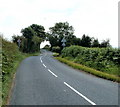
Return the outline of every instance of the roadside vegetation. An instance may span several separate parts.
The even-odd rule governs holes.
[[[81,70],[94,75],[102,78],[117,82],[120,82],[120,78],[117,76],[103,72],[100,71],[86,66],[81,64],[76,63],[65,58],[60,57],[56,57],[57,60],[61,61],[61,62],[66,64],[76,69]]]
[[[27,57],[30,56],[38,56],[40,53],[40,46],[41,42],[45,40],[46,36],[44,30],[45,30],[43,26],[35,24],[33,24],[21,30],[22,36],[17,35],[13,35],[12,37],[12,41],[7,41],[9,40],[4,39],[2,34],[0,34],[1,44],[0,51],[1,57],[0,64],[1,70],[0,74],[2,79],[0,83],[0,93],[2,97],[2,100],[0,100],[1,105],[6,105],[9,98],[9,94],[11,87],[14,76],[16,72],[17,68],[22,60]]]
[[[0,34],[0,107],[2,104],[2,38]]]
[[[47,33],[48,40],[50,41],[51,46],[49,50],[50,50],[55,53],[52,55],[55,56],[60,56],[61,58],[57,58],[58,59],[64,62],[66,62],[66,60],[68,60],[67,63],[68,65],[68,62],[72,61],[72,64],[69,65],[73,66],[74,65],[73,63],[79,64],[84,66],[85,67],[75,67],[80,69],[81,68],[81,70],[84,70],[90,73],[98,76],[104,78],[109,79],[115,81],[117,81],[120,76],[120,71],[119,73],[120,65],[120,49],[114,48],[112,48],[112,47],[109,42],[110,42],[109,39],[105,40],[104,40],[100,43],[98,39],[84,34],[83,35],[81,38],[76,37],[74,34],[74,28],[67,22],[60,22],[58,23],[57,23],[52,27],[49,28],[49,33]],[[63,37],[66,41],[63,47],[63,41],[62,43]],[[65,60],[61,59],[62,58],[65,58],[63,59]],[[89,67],[90,69],[87,68]],[[87,69],[82,69],[85,68]]]
[[[43,48],[51,51],[54,52],[53,56],[57,56],[56,58],[62,62],[63,62],[77,69],[80,69],[86,71],[90,73],[98,76],[101,77],[115,81],[120,81],[119,76],[120,78],[120,71],[119,73],[120,65],[120,49],[115,49],[110,45],[109,40],[104,40],[100,43],[97,39],[84,34],[81,38],[76,37],[74,34],[74,28],[67,22],[54,23],[56,24],[52,27],[50,27],[48,32],[45,32],[45,28],[41,25],[33,24],[21,30],[21,36],[17,35],[13,35],[12,37],[12,41],[11,42],[4,39],[0,33],[0,38],[2,42],[0,44],[0,51],[1,57],[0,61],[1,75],[2,82],[0,82],[0,90],[1,88],[0,94],[2,94],[3,103],[1,104],[5,105],[9,96],[9,93],[14,75],[16,71],[18,66],[23,59],[29,56],[38,55],[40,54],[40,44],[45,40],[50,42],[50,46],[48,45],[47,45]],[[63,45],[62,39],[63,41],[63,37],[66,41]]]
[[[35,54],[35,56],[40,54],[39,52],[28,54],[29,53],[24,53],[20,52],[18,46],[14,43],[6,40],[1,37],[2,41],[2,85],[0,84],[2,87],[1,94],[2,92],[2,105],[6,105],[7,103],[8,98],[9,100],[9,94],[11,87],[14,75],[15,75],[17,68],[22,60],[27,57],[32,56],[34,56]]]
[[[77,69],[79,69],[83,70],[100,77],[108,79],[115,81],[119,81],[120,83],[120,70],[119,72],[120,66],[120,49],[110,48],[112,47],[102,48],[90,48],[78,46],[69,46],[71,47],[67,47],[63,49],[60,56],[62,57],[57,57],[57,59]],[[57,54],[53,55],[56,56],[56,55]]]

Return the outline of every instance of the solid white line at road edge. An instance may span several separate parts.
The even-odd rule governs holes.
[[[59,77],[52,72],[52,71],[48,69],[49,72],[56,77]]]
[[[93,105],[97,105],[85,96],[79,92],[75,89],[65,82],[63,83],[76,93],[82,97],[91,104]]]

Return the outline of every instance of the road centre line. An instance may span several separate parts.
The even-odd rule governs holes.
[[[43,62],[41,58],[43,57],[40,57],[41,64],[42,62],[43,64],[43,65],[46,69],[46,66]]]
[[[42,59],[41,62],[42,64]]]
[[[43,66],[46,68],[45,64],[43,62]]]
[[[57,75],[52,72],[52,71],[48,69],[48,70],[53,76],[58,77]]]
[[[57,75],[53,73],[49,68],[48,70],[53,76],[58,77]],[[41,64],[42,62],[43,64],[43,65],[46,69],[46,66],[43,62],[41,58],[43,57],[40,57]]]
[[[43,57],[40,57],[41,64],[42,63],[43,63],[42,59],[41,58]]]
[[[76,93],[87,101],[91,104],[93,105],[97,105],[95,103],[82,94],[75,89],[71,86],[65,82],[64,83],[64,84]]]
[[[83,98],[88,102],[93,105],[97,105],[95,103],[82,94],[75,89],[71,86],[65,82],[64,83],[64,84],[76,93]],[[49,68],[48,70],[53,76],[58,77],[57,75],[53,73]],[[46,67],[41,58],[43,57],[40,57],[41,64],[42,62],[43,64],[43,65],[46,69]]]

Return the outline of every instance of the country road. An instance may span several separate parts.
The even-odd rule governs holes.
[[[54,59],[51,52],[45,51],[47,50],[42,50],[42,54],[39,56],[35,56],[29,57],[22,61],[20,65],[17,70],[11,95],[9,103],[11,105],[118,105],[118,83],[99,78],[81,71],[81,72],[70,67]]]

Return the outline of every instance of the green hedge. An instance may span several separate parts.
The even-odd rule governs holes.
[[[96,76],[110,80],[118,82],[120,82],[120,78],[114,75],[112,75],[105,73],[102,72],[94,69],[92,68],[90,68],[86,66],[79,64],[73,62],[64,58],[58,57],[55,58],[62,62],[76,69],[82,70],[94,75],[96,75]]]
[[[120,49],[110,48],[89,48],[78,46],[69,46],[71,47],[67,47],[62,50],[62,54],[60,55],[64,58],[65,57],[67,57],[67,59],[71,60],[77,63],[82,64],[100,71],[115,75],[120,76],[120,70],[119,72],[120,66]]]
[[[26,57],[33,56],[37,56],[41,53],[39,52],[29,54],[23,53],[20,52],[17,45],[14,43],[8,41],[2,38],[2,101],[3,99],[2,104],[5,105],[6,105],[8,100],[9,100],[9,94],[11,87],[14,75],[16,73],[17,69],[17,68],[22,60],[26,58]]]
[[[14,73],[15,73],[15,68],[17,68],[18,64],[18,63],[22,58],[23,57],[19,51],[18,47],[17,45],[2,38],[2,94],[3,104],[5,104],[8,98],[9,92],[11,85]]]

